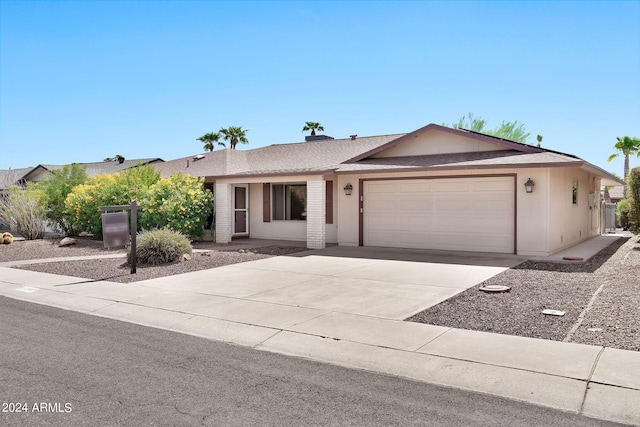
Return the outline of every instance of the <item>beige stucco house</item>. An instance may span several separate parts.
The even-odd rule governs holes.
[[[306,241],[309,248],[323,248],[328,243],[353,246],[370,246],[490,252],[538,256],[550,254],[601,233],[600,186],[621,184],[613,175],[575,156],[477,133],[430,124],[411,133],[370,137],[352,137],[344,139],[317,136],[306,142],[271,146],[249,150],[223,150],[157,164],[164,176],[179,171],[202,177],[215,190],[216,242],[227,243],[237,237],[244,237]]]

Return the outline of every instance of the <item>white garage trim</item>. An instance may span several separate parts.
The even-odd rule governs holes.
[[[371,246],[507,253],[516,253],[516,174],[486,175],[382,179],[360,179],[360,245]]]

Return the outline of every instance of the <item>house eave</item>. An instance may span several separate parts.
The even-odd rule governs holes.
[[[418,172],[431,171],[429,172],[458,170],[462,171],[467,170],[507,169],[543,168],[554,167],[578,167],[581,165],[576,162],[568,162],[560,163],[556,162],[554,163],[532,163],[510,164],[480,165],[458,165],[415,167],[401,167],[378,169],[372,169],[350,170],[343,171],[335,170],[335,175],[373,174],[408,172]]]
[[[324,175],[336,173],[336,169],[321,169],[323,170],[305,171],[297,171],[293,170],[289,171],[267,171],[258,173],[244,174],[218,175],[209,175],[205,176],[205,181],[212,181],[225,179],[234,179],[236,180],[266,177],[301,176],[305,176]]]

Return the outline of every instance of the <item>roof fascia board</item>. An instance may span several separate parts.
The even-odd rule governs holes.
[[[583,161],[582,167],[587,170],[601,177],[618,183],[621,185],[625,185],[625,182],[612,174],[601,168],[585,161]]]
[[[244,174],[222,175],[208,175],[203,177],[210,180],[233,179],[239,179],[246,178],[244,179],[258,178],[272,176],[276,177],[289,176],[308,176],[334,174],[336,173],[336,169],[324,169],[326,170],[304,171],[297,171],[275,172],[267,172],[252,174]]]
[[[421,172],[425,171],[458,170],[462,171],[467,170],[490,169],[515,169],[538,168],[571,167],[580,167],[582,163],[572,162],[560,163],[556,162],[554,163],[525,163],[514,165],[513,164],[509,165],[505,164],[499,165],[479,165],[457,166],[453,165],[449,166],[423,167],[403,167],[383,169],[376,169],[341,171],[339,170],[335,171],[336,175],[369,174],[408,172]]]
[[[474,133],[462,130],[450,128],[432,123],[389,142],[350,159],[343,163],[353,163],[393,147],[401,143],[417,136],[432,129],[489,143],[527,153],[543,152],[543,149],[516,142],[506,140],[477,133]]]

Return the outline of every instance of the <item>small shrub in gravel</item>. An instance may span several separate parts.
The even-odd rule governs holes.
[[[137,236],[136,252],[137,260],[140,264],[147,264],[156,265],[174,262],[185,254],[192,254],[192,249],[191,244],[186,236],[178,232],[167,229],[144,231]],[[128,250],[127,259],[130,264],[131,261],[131,250]]]

